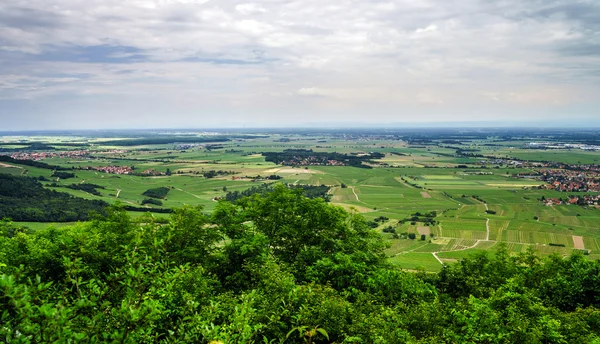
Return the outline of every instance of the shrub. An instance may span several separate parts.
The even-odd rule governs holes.
[[[146,190],[142,195],[153,198],[162,199],[166,197],[170,190],[168,187],[160,187],[158,188],[154,188]]]
[[[143,205],[150,204],[160,206],[164,205],[163,204],[163,202],[157,199],[146,198],[140,203]]]

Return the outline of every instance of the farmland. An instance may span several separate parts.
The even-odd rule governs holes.
[[[0,173],[37,178],[44,187],[83,198],[139,208],[131,215],[138,216],[147,211],[182,207],[186,205],[200,205],[209,213],[228,192],[241,191],[266,183],[281,183],[295,185],[328,185],[331,203],[361,214],[369,221],[382,217],[388,219],[375,227],[389,240],[388,261],[407,269],[434,271],[474,252],[493,249],[503,243],[515,254],[533,247],[541,254],[568,254],[575,250],[583,250],[591,259],[600,256],[600,211],[593,205],[582,206],[562,204],[547,207],[540,199],[563,198],[567,194],[542,188],[545,183],[536,179],[517,178],[516,174],[536,172],[530,167],[521,167],[520,161],[555,161],[573,164],[595,164],[600,156],[600,152],[560,149],[549,151],[532,150],[524,145],[535,138],[512,141],[500,140],[497,134],[484,136],[458,135],[451,145],[432,134],[432,139],[416,142],[413,134],[392,134],[380,132],[291,132],[287,131],[207,135],[187,135],[185,141],[167,135],[142,139],[84,136],[5,136],[0,138],[0,147],[16,150],[27,156],[29,142],[43,142],[53,152],[84,150],[85,155],[49,154],[39,162],[63,168],[76,177],[66,179],[54,177],[51,169],[15,163],[1,163]],[[290,158],[282,165],[267,161],[264,153],[286,153]],[[414,214],[435,211],[434,225],[410,219]],[[318,163],[302,165],[311,152],[320,152]],[[164,190],[164,195],[149,203],[147,191]],[[82,187],[68,188],[72,185],[98,185],[93,194]],[[304,150],[301,159],[293,157],[289,150]],[[43,224],[22,223],[28,227],[38,230]],[[107,173],[113,166],[129,172]],[[350,159],[355,166],[344,165],[344,159]]]

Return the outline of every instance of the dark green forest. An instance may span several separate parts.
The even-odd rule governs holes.
[[[105,187],[98,185],[90,183],[80,184],[82,183],[78,184],[72,184],[65,186],[70,189],[83,191],[89,193],[93,195],[99,196],[103,195],[96,189],[105,189]]]
[[[258,186],[254,186],[246,190],[229,192],[225,195],[224,200],[234,203],[240,199],[258,194],[259,195],[263,195],[273,191],[274,189],[274,184],[264,183]],[[309,198],[323,198],[326,202],[330,202],[331,196],[329,193],[330,187],[325,185],[315,186],[317,185],[290,184],[285,186],[290,189],[297,189],[302,190],[302,195]]]
[[[386,245],[381,236],[370,228],[363,217],[328,204],[323,200],[304,197],[301,190],[291,190],[279,185],[271,192],[237,200],[236,204],[221,200],[213,214],[205,214],[200,207],[175,209],[168,222],[159,221],[149,214],[135,222],[120,208],[111,208],[106,216],[72,226],[31,232],[6,221],[0,222],[0,341],[15,343],[83,342],[150,343],[551,343],[597,343],[600,339],[600,264],[577,254],[565,258],[557,256],[541,258],[531,251],[514,257],[503,247],[492,255],[480,254],[443,268],[440,273],[406,272],[388,264],[384,252]]]
[[[70,194],[47,189],[34,178],[20,177],[4,174],[0,174],[0,219],[8,217],[15,221],[46,222],[67,222],[82,221],[90,219],[95,214],[106,214],[105,208],[109,205],[105,202],[100,200],[88,200],[70,195]]]
[[[371,168],[367,165],[364,165],[363,162],[369,162],[373,159],[379,159],[385,156],[381,153],[375,152],[365,155],[351,155],[334,152],[315,152],[311,149],[286,149],[282,152],[263,152],[262,154],[267,162],[271,162],[278,164],[296,166],[319,165],[327,165],[331,161],[335,161],[343,164],[344,165],[363,168]]]
[[[4,162],[9,163],[21,165],[35,167],[44,169],[59,170],[66,170],[68,169],[60,166],[50,165],[43,162],[32,160],[25,160],[13,159],[12,157],[8,156],[0,155],[0,162]]]
[[[169,192],[170,192],[170,188],[166,187],[159,187],[157,188],[152,188],[145,191],[142,195],[153,198],[160,199],[165,199]]]

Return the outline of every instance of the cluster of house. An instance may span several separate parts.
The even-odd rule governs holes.
[[[518,167],[529,167],[533,168],[548,167],[550,163],[537,162],[517,160],[515,159],[490,159],[488,160],[481,160],[477,163],[480,165],[504,165]]]
[[[174,148],[177,150],[185,150],[197,147],[202,147],[205,145],[197,144],[176,144]]]
[[[88,155],[90,151],[86,150],[76,150],[72,151],[68,151],[46,152],[17,152],[10,155],[12,159],[23,160],[29,160],[38,161],[49,158],[76,158]]]
[[[143,175],[158,176],[165,175],[165,173],[163,172],[157,171],[153,169],[149,169],[142,172]]]
[[[134,172],[134,171],[131,167],[125,166],[102,166],[98,167],[94,167],[94,169],[101,172],[115,174],[129,174]]]
[[[67,151],[60,151],[38,152],[25,151],[8,154],[11,158],[19,160],[29,160],[38,161],[49,158],[75,158],[88,157],[92,151],[89,150],[71,150]],[[103,154],[123,154],[129,152],[126,150],[108,150],[106,151],[94,151],[94,153]]]
[[[540,170],[539,179],[549,184],[543,186],[547,189],[565,192],[600,192],[600,177],[598,172],[589,172],[565,170]]]
[[[483,165],[487,165],[491,164],[498,165],[504,165],[517,167],[524,168],[536,168],[559,169],[569,170],[576,171],[583,171],[600,172],[600,165],[596,164],[568,164],[556,162],[542,162],[526,161],[511,159],[491,159],[487,160],[482,160],[477,163]]]
[[[579,144],[560,143],[544,142],[533,142],[526,144],[531,148],[557,149],[579,149],[583,150],[592,151],[600,150],[600,146],[595,145]]]
[[[576,205],[596,205],[596,206],[600,205],[600,195],[584,195],[580,196],[571,196],[567,199],[551,198],[544,199],[542,200],[546,206],[550,206],[563,204]]]
[[[328,159],[325,157],[311,156],[306,157],[295,157],[291,159],[282,161],[280,165],[293,166],[324,166],[322,165],[329,166],[343,166],[348,165],[341,161]]]

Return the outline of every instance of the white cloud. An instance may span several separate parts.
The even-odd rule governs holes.
[[[243,113],[281,120],[288,118],[280,113],[301,113],[305,111],[316,120],[335,115],[331,108],[340,108],[367,115],[367,120],[384,119],[408,109],[430,119],[461,113],[488,111],[490,102],[518,118],[531,112],[547,112],[550,105],[575,104],[590,113],[599,106],[600,51],[596,41],[600,31],[600,4],[590,1],[573,3],[566,0],[525,2],[516,0],[497,2],[481,0],[452,1],[432,0],[390,0],[386,1],[320,0],[259,0],[248,2],[229,0],[13,0],[0,3],[0,99],[29,99],[39,105],[81,95],[104,95],[102,100],[87,99],[94,109],[93,102],[115,103],[113,111],[119,111],[120,98],[150,99],[159,105],[147,110],[160,122],[161,110],[174,103],[181,104],[181,118],[195,118],[196,109],[238,118]],[[61,109],[70,112],[68,101]]]
[[[265,8],[257,4],[251,3],[248,3],[244,4],[239,4],[235,6],[236,11],[240,12],[240,13],[245,15],[249,15],[257,13],[262,13],[267,12]]]
[[[305,96],[330,96],[334,94],[331,91],[314,87],[308,87],[306,88],[300,88],[297,92],[298,95]]]

